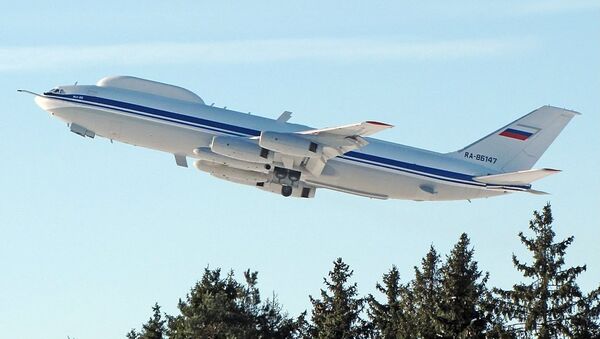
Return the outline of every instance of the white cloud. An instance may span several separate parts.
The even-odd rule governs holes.
[[[498,39],[458,40],[427,42],[402,42],[387,40],[348,39],[281,39],[277,40],[248,40],[221,42],[179,43],[148,43],[82,46],[0,47],[0,71],[11,71],[49,69],[72,67],[93,67],[99,64],[130,65],[213,63],[252,63],[299,60],[342,61],[370,61],[416,59],[432,59],[436,60],[506,55],[524,51],[531,47],[531,42],[526,39]]]

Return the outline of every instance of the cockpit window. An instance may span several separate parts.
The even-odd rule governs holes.
[[[55,89],[50,90],[50,93],[60,94],[64,94],[66,92],[62,89],[58,88],[53,88]]]

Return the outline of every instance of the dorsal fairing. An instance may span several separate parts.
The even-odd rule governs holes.
[[[196,94],[184,88],[150,80],[129,76],[113,76],[100,79],[95,86],[101,87],[127,89],[127,90],[154,95],[177,100],[201,104],[205,104],[203,100]]]

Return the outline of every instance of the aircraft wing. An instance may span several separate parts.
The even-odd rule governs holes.
[[[366,146],[368,142],[364,137],[392,127],[394,125],[373,121],[366,121],[364,122],[335,127],[303,131],[297,133],[305,136],[312,141],[322,146],[322,151],[319,157],[308,157],[303,166],[315,176],[319,176],[328,160],[353,150]]]
[[[378,132],[385,129],[393,127],[393,125],[375,121],[367,121],[359,123],[352,124],[336,127],[331,127],[327,128],[310,130],[301,132],[299,132],[300,134],[317,135],[326,134],[342,136],[368,136]]]
[[[304,167],[314,176],[320,176],[328,160],[353,150],[366,146],[368,142],[364,137],[394,126],[389,124],[373,121],[366,121],[358,123],[341,126],[295,132],[278,132],[264,131],[258,136],[250,139],[257,139],[260,147],[267,150],[273,151],[275,160],[283,163],[288,169],[295,166]]]

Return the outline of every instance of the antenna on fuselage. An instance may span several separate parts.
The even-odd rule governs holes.
[[[275,120],[280,123],[284,123],[288,121],[291,117],[292,116],[292,112],[288,111],[285,111]]]
[[[74,86],[77,86],[78,82],[79,81],[75,81]]]

